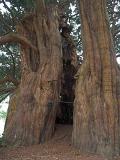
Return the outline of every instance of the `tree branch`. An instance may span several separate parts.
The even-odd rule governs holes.
[[[0,84],[3,84],[7,82],[11,82],[16,86],[20,85],[19,84],[19,81],[10,76],[8,76],[2,79],[0,79]]]
[[[1,94],[2,97],[0,97],[0,103],[9,96],[10,93],[8,92],[9,93],[5,93]],[[2,95],[3,95],[4,96],[2,96]]]
[[[10,87],[8,88],[0,88],[0,94],[4,94],[2,93],[6,94],[4,93],[9,93],[13,92],[16,88],[17,87]]]
[[[29,47],[36,51],[37,53],[38,50],[36,46],[32,45],[32,43],[25,37],[15,33],[10,33],[4,36],[1,36],[0,39],[0,45],[7,43],[10,43],[15,42],[19,43],[24,46]]]
[[[36,0],[36,6],[37,12],[40,12],[41,14],[41,15],[45,13],[45,5],[44,0]]]
[[[10,13],[13,19],[14,15],[12,11],[8,6],[4,0],[1,0],[4,6]]]
[[[120,54],[118,54],[117,53],[116,58],[120,57]]]

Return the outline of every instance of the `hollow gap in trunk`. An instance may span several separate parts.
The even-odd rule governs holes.
[[[67,22],[66,16],[64,15],[63,14],[60,18],[60,25],[59,29],[61,34],[62,39],[62,43],[63,61],[63,67],[62,76],[61,85],[60,100],[57,117],[56,118],[56,124],[73,124],[73,110],[74,92],[74,87],[75,81],[74,76],[76,72],[76,66],[77,62],[76,55],[76,49],[72,36],[70,35],[71,31],[70,25]]]
[[[59,105],[58,114],[56,118],[56,123],[59,124],[71,124],[72,126],[73,122],[73,109],[74,93],[73,87],[74,85],[74,72],[75,68],[74,67],[71,63],[71,60],[67,60],[67,61],[63,59],[63,74],[61,86],[60,102]]]

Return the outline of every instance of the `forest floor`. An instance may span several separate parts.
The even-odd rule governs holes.
[[[0,148],[0,160],[106,160],[106,159],[96,155],[84,154],[81,154],[79,151],[72,147],[71,142],[71,138],[72,126],[68,125],[59,125],[56,127],[56,131],[54,136],[53,139],[46,143],[41,145],[36,145],[28,147],[4,147]]]

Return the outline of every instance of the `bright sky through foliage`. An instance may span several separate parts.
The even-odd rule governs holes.
[[[0,105],[0,112],[5,111],[3,112],[7,112],[9,100],[9,97],[7,97]],[[0,117],[0,137],[1,137],[4,129],[5,121],[7,119],[4,119]]]

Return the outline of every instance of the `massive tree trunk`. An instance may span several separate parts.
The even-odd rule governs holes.
[[[105,0],[98,0],[100,1],[92,0],[80,0],[80,10],[82,25],[82,33],[84,53],[84,58],[85,60],[78,72],[76,76],[77,79],[75,92],[74,113],[73,136],[73,144],[85,152],[90,152],[102,154],[110,156],[120,154],[120,110],[119,112],[120,104],[120,73],[117,67],[115,56],[115,52],[113,46],[108,20],[106,13],[106,9]]]
[[[22,45],[20,46],[21,52],[21,81],[19,86],[11,97],[8,112],[7,119],[4,132],[4,138],[6,143],[10,145],[29,145],[42,143],[50,139],[54,132],[56,118],[56,114],[60,110],[62,110],[62,106],[60,106],[60,101],[63,99],[60,99],[61,91],[68,95],[69,99],[73,101],[74,97],[74,88],[73,89],[74,81],[73,77],[76,71],[77,65],[77,57],[74,43],[70,35],[69,29],[66,20],[64,21],[63,16],[57,14],[57,8],[53,6],[45,7],[43,1],[37,0],[37,11],[33,14],[26,15],[22,21],[18,24],[17,29],[17,34],[11,34],[0,38],[0,45],[9,42],[18,42]],[[68,105],[67,107],[71,115],[73,111],[73,105]],[[71,82],[70,83],[67,88],[62,87],[68,84],[67,80]],[[68,119],[72,118],[72,114]],[[67,65],[67,71],[65,70]],[[63,114],[67,114],[64,111]],[[66,80],[65,77],[69,78]],[[61,32],[60,35],[59,28]],[[65,21],[62,23],[60,22]]]
[[[7,121],[5,126],[4,137],[7,144],[16,145],[25,145],[38,144],[43,142],[49,139],[53,135],[54,130],[56,115],[60,93],[61,76],[62,66],[62,56],[61,37],[58,28],[59,28],[57,11],[56,11],[55,7],[45,8],[45,7],[42,1],[38,1],[39,8],[34,14],[30,15],[26,15],[26,17],[18,24],[17,29],[18,34],[20,35],[16,41],[18,41],[22,44],[20,48],[21,48],[21,80],[18,93],[16,94],[17,98],[13,97],[10,104],[9,109]],[[12,37],[13,39],[17,37],[16,35]],[[16,104],[12,104],[16,102]]]

